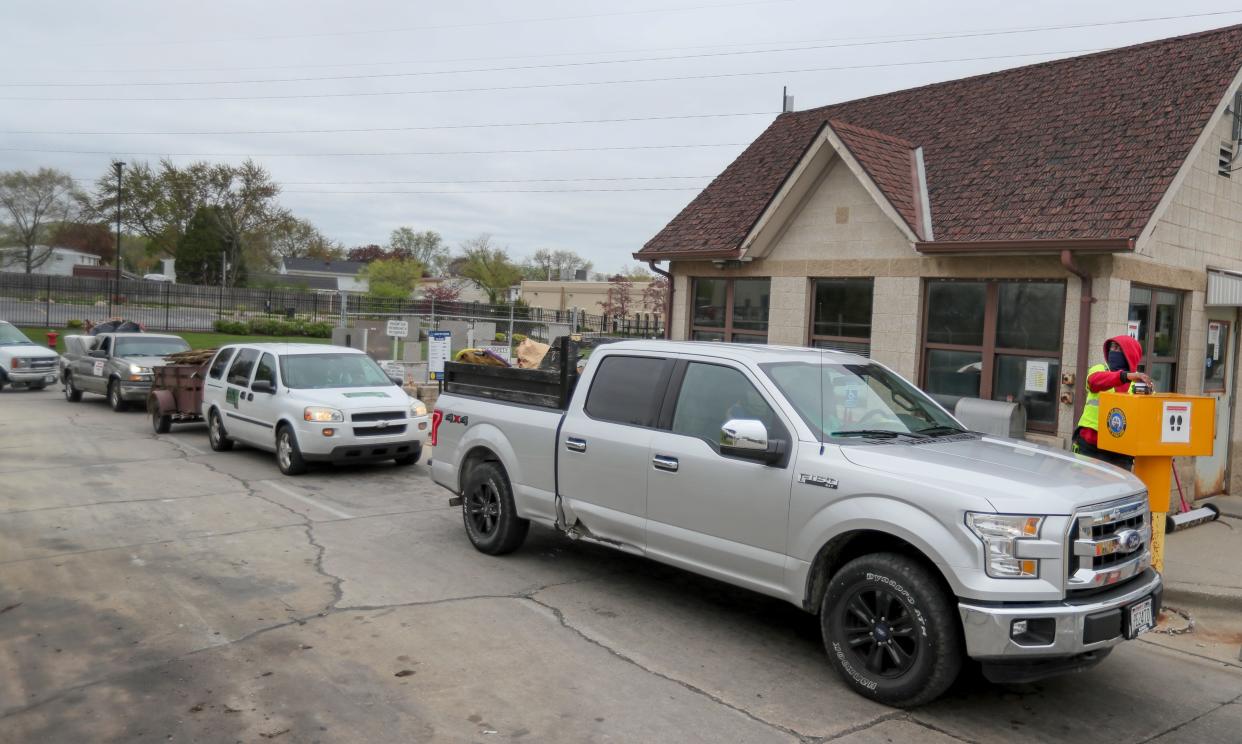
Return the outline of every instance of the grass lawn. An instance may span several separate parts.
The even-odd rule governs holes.
[[[329,344],[331,339],[299,337],[242,336],[209,332],[171,332],[171,334],[183,337],[193,349],[217,348],[222,345],[235,342],[250,343],[285,342]],[[30,327],[22,327],[19,329],[37,344],[46,344],[47,332],[52,331],[59,333],[61,337],[58,341],[56,351],[60,353],[64,352],[63,336],[82,333],[81,329],[73,329]]]

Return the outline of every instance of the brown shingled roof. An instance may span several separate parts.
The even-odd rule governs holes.
[[[916,226],[913,183],[898,166],[902,147],[923,147],[935,241],[1134,238],[1141,232],[1242,65],[1241,25],[917,88],[782,115],[635,256],[641,259],[733,256],[821,129],[829,123],[908,223]]]

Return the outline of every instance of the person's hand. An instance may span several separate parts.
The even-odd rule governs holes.
[[[1141,381],[1149,385],[1153,385],[1153,380],[1148,374],[1141,372],[1131,372],[1127,374],[1127,380],[1132,382],[1137,381]]]

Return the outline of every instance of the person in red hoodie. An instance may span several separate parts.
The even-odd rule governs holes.
[[[1150,376],[1136,370],[1143,353],[1138,341],[1127,335],[1111,337],[1104,344],[1106,363],[1092,366],[1088,371],[1085,382],[1087,389],[1087,398],[1073,438],[1075,452],[1108,462],[1128,469],[1132,467],[1133,461],[1130,457],[1099,448],[1100,393],[1110,390],[1119,393],[1131,392],[1132,383],[1140,381],[1152,385]]]

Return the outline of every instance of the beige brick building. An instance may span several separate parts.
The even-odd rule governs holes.
[[[1085,367],[1102,361],[1105,339],[1129,333],[1144,346],[1143,367],[1163,389],[1218,397],[1217,454],[1178,465],[1185,484],[1198,497],[1242,489],[1242,468],[1231,464],[1242,451],[1242,423],[1235,404],[1239,307],[1242,302],[1242,172],[1233,173],[1242,117],[1235,105],[1242,66],[1242,26],[1224,29],[780,115],[756,141],[634,257],[667,267],[673,277],[669,334],[674,338],[810,345],[866,352],[941,397],[974,396],[1020,402],[1027,410],[1029,439],[1067,448],[1081,408]]]

